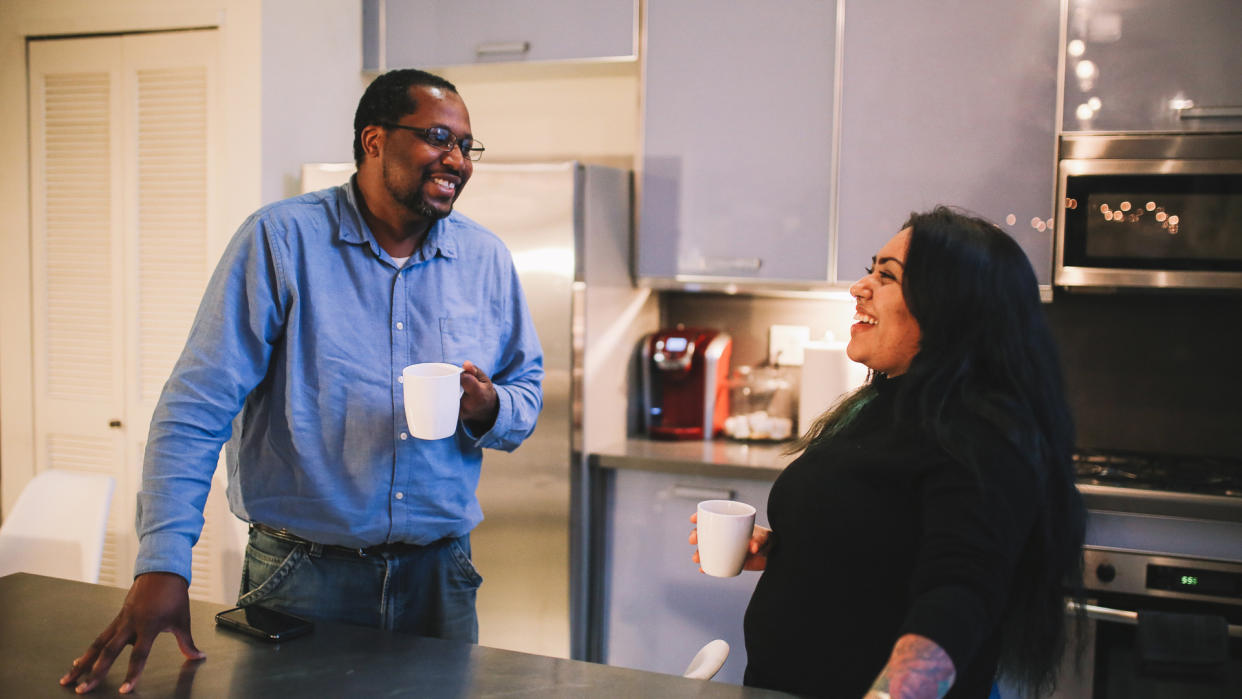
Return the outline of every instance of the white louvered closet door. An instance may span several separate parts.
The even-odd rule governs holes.
[[[36,467],[96,472],[114,476],[117,483],[106,536],[100,583],[121,585],[136,550],[126,534],[126,513],[132,523],[134,505],[124,495],[135,492],[136,482],[126,468],[126,426],[123,237],[121,132],[117,116],[121,102],[121,46],[118,40],[81,39],[30,43],[33,284]]]
[[[142,456],[153,407],[181,349],[214,260],[208,260],[207,243],[214,223],[212,177],[217,140],[216,31],[192,31],[32,42],[30,46],[35,298],[36,436],[37,468],[64,468],[109,473],[118,481],[110,515],[100,582],[128,587],[137,545],[134,529],[135,494],[140,486]],[[237,556],[236,543],[216,544],[230,529],[232,517],[223,504],[223,476],[219,473],[207,511],[208,523],[194,552],[193,597],[223,601],[235,594],[236,582],[222,577],[222,555]]]

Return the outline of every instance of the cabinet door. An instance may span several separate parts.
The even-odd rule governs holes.
[[[1069,131],[1242,131],[1242,8],[1237,3],[1214,0],[1069,0],[1063,129]]]
[[[734,578],[714,578],[701,573],[690,558],[694,550],[686,541],[692,528],[689,519],[699,501],[707,499],[736,499],[757,507],[756,523],[767,527],[766,507],[770,481],[685,476],[644,471],[619,469],[610,472],[604,528],[607,546],[604,568],[604,663],[670,674],[681,674],[700,647],[714,639],[723,639],[730,644],[730,655],[714,680],[740,684],[746,663],[742,618],[760,574],[746,571]]]
[[[995,222],[1017,239],[1029,256],[1041,284],[1051,284],[1053,193],[1055,162],[1056,85],[1059,1],[997,2],[990,0],[961,0],[951,3],[925,3],[912,0],[870,0],[848,4],[845,15],[839,200],[837,278],[844,283],[857,279],[878,249],[896,233],[911,211],[922,211],[941,203],[961,206]]]
[[[680,275],[767,280],[827,280],[834,117],[833,111],[836,10],[835,0],[776,0],[760,3],[721,3],[710,0],[648,0],[646,18],[642,149],[636,271],[641,278],[672,278]]]
[[[570,0],[456,0],[449,2],[434,0],[387,0],[378,6],[384,8],[383,22],[372,22],[367,19],[378,16],[374,2],[363,2],[364,31],[382,32],[384,47],[382,54],[364,48],[365,69],[445,66],[504,61],[538,61],[630,57],[635,54],[636,0],[594,0],[588,3]],[[369,64],[383,60],[382,66]]]

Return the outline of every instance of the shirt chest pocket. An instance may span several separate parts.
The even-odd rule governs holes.
[[[478,366],[486,373],[490,375],[492,371],[493,358],[487,350],[483,329],[478,317],[452,317],[439,319],[443,361],[460,366],[468,360]]]

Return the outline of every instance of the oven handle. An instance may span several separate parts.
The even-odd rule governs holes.
[[[1080,604],[1070,599],[1066,604],[1068,612],[1077,612],[1080,607],[1088,618],[1096,620],[1122,623],[1130,625],[1138,625],[1138,613],[1134,611],[1122,610],[1088,604]],[[1236,638],[1242,638],[1242,626],[1229,624],[1228,629],[1228,636]]]

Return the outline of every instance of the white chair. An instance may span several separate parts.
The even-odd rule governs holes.
[[[684,672],[683,677],[694,679],[711,680],[722,666],[727,658],[730,650],[728,643],[721,639],[716,639],[703,646],[694,657]]]
[[[110,476],[50,469],[37,474],[24,488],[12,509],[0,524],[0,576],[16,572],[26,572],[93,583],[98,583],[108,512],[116,481]]]

